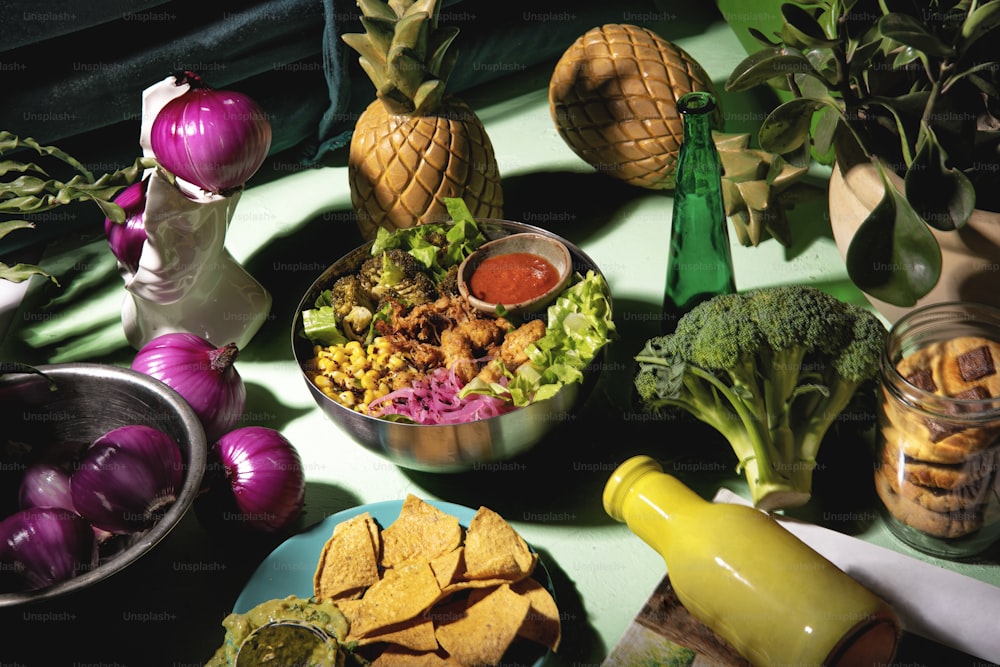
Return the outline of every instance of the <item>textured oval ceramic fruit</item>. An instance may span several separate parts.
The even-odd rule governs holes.
[[[573,151],[599,171],[634,185],[652,189],[673,189],[677,154],[683,135],[682,121],[676,107],[677,100],[690,91],[706,91],[718,96],[710,78],[698,62],[680,48],[648,29],[628,24],[608,24],[588,30],[571,45],[556,64],[549,85],[550,112],[559,133]],[[721,128],[721,112],[717,111],[713,126]]]
[[[409,227],[424,222],[438,222],[449,218],[444,198],[461,197],[476,218],[497,218],[502,216],[503,200],[500,176],[491,142],[481,121],[469,106],[455,97],[447,97],[436,113],[420,116],[391,113],[380,100],[374,101],[359,117],[349,149],[348,172],[352,201],[364,239],[373,239],[380,226],[390,230]]]

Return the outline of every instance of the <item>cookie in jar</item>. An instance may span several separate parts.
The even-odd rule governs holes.
[[[875,486],[889,530],[906,544],[931,555],[948,558],[964,558],[980,553],[1000,538],[1000,505],[997,469],[1000,462],[1000,309],[972,303],[944,303],[917,309],[900,319],[890,330],[882,360],[878,434],[875,465]]]

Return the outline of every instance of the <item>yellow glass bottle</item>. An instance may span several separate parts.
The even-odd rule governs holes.
[[[901,633],[900,622],[890,605],[789,532],[765,512],[743,505],[708,502],[647,456],[636,456],[619,465],[607,482],[603,497],[604,509],[615,520],[625,522],[631,530],[662,555],[676,595],[688,611],[733,646],[754,665],[773,667],[777,665],[859,667],[888,665],[895,655]]]

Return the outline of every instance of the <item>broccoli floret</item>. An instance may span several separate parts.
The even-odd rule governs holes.
[[[368,290],[364,286],[357,274],[350,274],[338,278],[330,289],[329,301],[339,319],[343,319],[357,307],[362,307],[373,310],[373,303]]]
[[[810,499],[816,456],[824,436],[858,391],[876,377],[886,329],[874,313],[810,287],[798,285],[765,288],[711,298],[680,318],[674,333],[650,339],[636,357],[639,367],[634,383],[643,406],[651,411],[684,410],[719,431],[730,443],[745,474],[755,506],[768,510],[802,505]]]
[[[445,274],[439,281],[437,285],[438,292],[442,295],[449,296],[460,296],[460,291],[458,285],[458,281],[459,265],[453,263],[447,270]]]
[[[357,275],[361,283],[371,296],[373,301],[383,303],[388,299],[400,300],[407,305],[417,305],[437,298],[437,291],[433,281],[424,270],[423,266],[410,252],[397,248],[392,248],[370,258],[363,263]]]

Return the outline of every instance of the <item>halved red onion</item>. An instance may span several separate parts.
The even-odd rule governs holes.
[[[162,167],[175,175],[212,193],[225,194],[244,185],[263,163],[271,144],[271,125],[265,113],[250,97],[237,92],[211,89],[193,71],[174,76],[178,84],[189,83],[189,90],[166,104],[158,113],[151,126],[150,143],[153,153]]]
[[[34,507],[60,507],[65,509],[74,510],[70,488],[70,473],[64,466],[46,462],[36,462],[26,468],[20,482],[19,495],[19,504],[22,509]]]
[[[7,592],[38,589],[72,578],[97,564],[97,549],[93,530],[84,518],[64,508],[36,507],[22,510],[0,521],[0,590]]]
[[[70,488],[73,505],[77,512],[96,528],[115,534],[133,533],[148,528],[156,522],[166,507],[173,503],[183,480],[183,459],[178,445],[170,436],[156,428],[144,425],[126,425],[112,430],[97,438],[83,455],[70,478]]]

